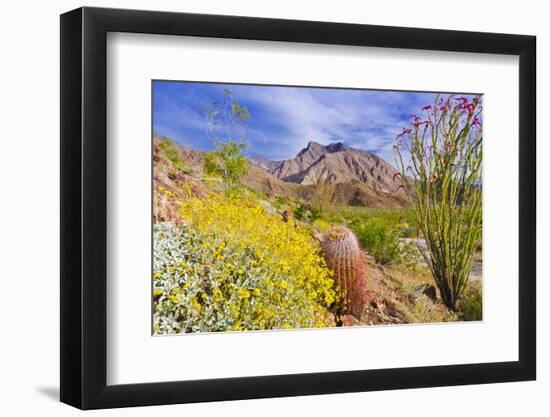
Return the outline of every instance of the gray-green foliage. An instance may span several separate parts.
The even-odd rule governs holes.
[[[303,283],[303,287],[293,287],[287,283],[292,282],[288,272],[273,271],[260,261],[262,256],[261,250],[250,245],[240,246],[239,238],[227,236],[202,236],[185,224],[177,226],[171,223],[159,223],[154,225],[154,256],[153,260],[154,334],[274,329],[282,328],[319,327],[318,307],[308,296],[307,283]]]

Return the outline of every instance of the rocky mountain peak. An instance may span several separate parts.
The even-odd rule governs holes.
[[[346,147],[343,142],[334,142],[329,144],[325,146],[317,142],[313,141],[309,141],[306,147],[300,151],[297,155],[298,157],[307,153],[319,154],[328,153],[333,153],[347,150],[350,149]]]
[[[349,149],[343,144],[345,143],[342,142],[334,142],[324,147],[327,152],[331,153],[344,151]]]
[[[362,183],[378,191],[389,193],[394,192],[396,187],[395,178],[397,170],[381,158],[367,151],[348,147],[342,142],[334,142],[325,146],[313,141],[309,141],[306,147],[299,152],[296,157],[284,161],[280,161],[275,165],[267,167],[268,172],[280,179],[287,182],[308,185],[316,184],[321,180],[326,184]]]
[[[309,141],[306,147],[300,151],[297,155],[297,157],[299,157],[307,153],[317,155],[321,155],[319,154],[325,153],[325,147],[317,142],[313,141]]]

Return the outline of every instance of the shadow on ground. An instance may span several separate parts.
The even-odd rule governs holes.
[[[59,399],[60,392],[59,391],[59,387],[55,386],[48,386],[44,387],[36,387],[36,391],[49,399],[57,402]]]

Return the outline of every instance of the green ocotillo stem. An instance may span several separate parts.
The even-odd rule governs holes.
[[[471,101],[465,98],[442,100],[438,96],[432,106],[426,106],[426,120],[416,119],[410,129],[404,131],[396,147],[397,163],[401,172],[402,185],[412,191],[415,196],[413,203],[416,222],[427,243],[427,249],[419,248],[439,288],[443,302],[452,310],[456,310],[458,300],[466,288],[473,264],[476,247],[481,237],[482,210],[481,181],[482,152],[481,109],[480,101],[482,97],[478,96]],[[411,164],[406,164],[402,148],[407,152]]]

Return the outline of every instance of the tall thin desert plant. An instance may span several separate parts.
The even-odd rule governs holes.
[[[482,156],[481,97],[449,97],[445,99],[438,96],[433,104],[422,107],[425,118],[415,116],[410,127],[404,129],[398,136],[394,147],[400,174],[395,174],[401,183],[398,187],[412,191],[415,220],[427,243],[427,248],[419,247],[440,291],[442,300],[450,310],[456,310],[458,300],[466,288],[473,264],[474,255],[482,234]]]
[[[248,173],[248,163],[245,153],[247,146],[245,139],[246,128],[251,116],[247,108],[239,103],[231,90],[224,89],[224,99],[220,102],[216,101],[202,107],[206,117],[207,125],[206,133],[214,145],[214,151],[208,154],[205,160],[205,170],[207,174],[221,178],[226,188],[231,189],[239,184],[241,178]]]

